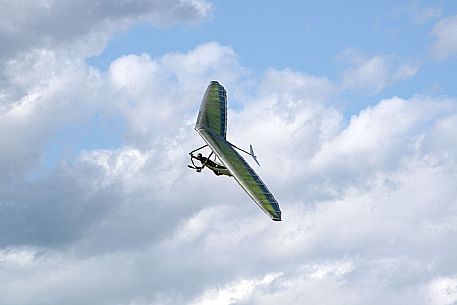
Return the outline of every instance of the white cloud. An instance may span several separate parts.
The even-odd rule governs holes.
[[[307,303],[340,304],[344,303],[357,304],[400,304],[410,302],[417,304],[427,304],[425,284],[411,287],[406,287],[399,283],[388,285],[392,272],[397,272],[409,263],[404,259],[396,258],[394,259],[383,259],[367,261],[356,260],[330,261],[311,264],[304,264],[298,269],[285,274],[271,285],[259,293],[251,300],[250,304],[275,304],[279,303],[286,304]],[[320,278],[312,277],[309,273],[313,268],[320,269],[327,269],[333,267],[336,272],[326,274]]]
[[[254,90],[255,94],[246,98],[242,111],[235,111],[229,112],[227,137],[233,142],[245,147],[252,143],[262,165],[256,168],[265,179],[267,184],[269,177],[275,177],[280,170],[284,179],[276,182],[284,184],[277,188],[288,188],[289,183],[297,176],[301,176],[307,172],[308,158],[313,155],[321,142],[333,137],[338,133],[343,119],[342,114],[332,107],[330,102],[336,94],[335,86],[325,77],[318,77],[288,70],[278,71],[280,70],[269,69]]]
[[[347,71],[343,77],[343,88],[348,89],[365,89],[377,93],[385,87],[388,83],[390,75],[388,71],[387,63],[385,58],[377,56],[375,56],[363,62],[359,63],[359,65],[348,71]]]
[[[147,143],[159,135],[167,135],[179,133],[179,128],[184,126],[182,122],[191,119],[193,124],[193,113],[188,110],[196,107],[195,101],[200,101],[209,80],[218,79],[229,88],[243,77],[245,71],[238,62],[237,57],[232,49],[214,42],[210,42],[199,46],[184,54],[177,53],[167,54],[160,58],[152,58],[147,55],[131,55],[119,58],[111,64],[108,73],[115,91],[120,93],[117,96],[118,103],[125,102],[121,107],[120,111],[126,118],[129,125],[128,138],[133,141]]]
[[[343,60],[350,63],[350,67],[342,74],[341,89],[343,90],[367,92],[371,94],[375,94],[378,93],[386,87],[396,82],[408,79],[416,75],[420,68],[420,63],[411,61],[410,62],[398,63],[392,56],[378,55],[368,57],[353,49],[348,49],[339,56]]]
[[[267,274],[261,279],[247,279],[241,280],[235,283],[230,284],[223,288],[217,289],[212,289],[206,292],[200,297],[196,300],[190,303],[192,305],[208,305],[212,304],[217,305],[228,305],[237,303],[242,302],[250,297],[254,290],[260,287],[268,285],[272,283],[275,279],[282,274]]]
[[[436,122],[430,130],[425,134],[423,138],[419,138],[417,142],[417,146],[428,152],[435,151],[440,151],[444,153],[449,152],[457,151],[457,131],[455,127],[457,124],[457,116],[453,115],[449,115],[439,119]]]
[[[126,140],[138,145],[143,142],[143,147],[156,142],[158,138],[173,135],[183,135],[179,128],[188,127],[187,120],[193,118],[193,113],[188,110],[196,101],[200,100],[208,79],[219,79],[229,85],[237,81],[244,73],[232,49],[213,42],[200,46],[184,54],[169,54],[161,58],[153,59],[146,55],[131,55],[114,60],[106,74],[86,66],[82,60],[65,57],[65,52],[45,50],[30,53],[24,63],[17,60],[8,63],[9,86],[4,87],[5,100],[0,114],[1,120],[0,142],[4,148],[0,153],[0,167],[2,171],[0,178],[9,180],[13,175],[23,174],[40,165],[43,151],[54,132],[74,122],[82,122],[101,112],[109,117],[117,117],[126,124]]]
[[[454,304],[457,300],[457,278],[453,277],[440,277],[432,280],[429,286],[429,293],[431,304],[438,305],[450,305]]]
[[[341,169],[343,174],[347,170],[346,166],[352,169],[351,178],[357,177],[357,173],[367,171],[371,172],[373,168],[382,169],[396,168],[401,163],[404,156],[414,152],[414,144],[420,137],[423,131],[418,127],[423,126],[444,115],[449,111],[455,111],[455,104],[448,100],[437,101],[426,97],[417,96],[409,101],[398,98],[394,98],[382,101],[373,107],[369,106],[358,114],[352,117],[346,129],[342,131],[340,135],[323,144],[312,160],[312,166],[320,168],[331,166],[333,171]]]
[[[457,14],[452,16],[446,17],[438,21],[434,26],[431,32],[435,39],[431,48],[432,50],[432,54],[438,59],[446,59],[457,54]]]
[[[0,180],[14,177],[34,168],[40,161],[41,154],[51,134],[59,127],[77,121],[83,121],[99,108],[103,101],[99,101],[98,93],[100,82],[100,76],[98,72],[77,61],[68,61],[64,58],[59,58],[54,52],[48,51],[33,55],[28,63],[12,63],[8,65],[11,85],[6,91],[6,100],[0,113],[0,144],[3,148],[0,152]]]
[[[33,260],[36,253],[36,252],[26,249],[7,249],[9,248],[0,250],[0,266],[24,266],[30,264]]]

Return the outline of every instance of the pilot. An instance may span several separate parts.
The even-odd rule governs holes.
[[[221,173],[217,170],[220,169],[225,169],[225,167],[213,161],[206,157],[205,157],[200,153],[199,153],[196,158],[196,159],[200,161],[202,165],[201,167],[197,167],[197,172],[199,172],[206,166],[212,170],[216,175],[221,175]]]

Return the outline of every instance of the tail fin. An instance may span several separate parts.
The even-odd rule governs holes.
[[[254,151],[252,145],[250,145],[250,154],[251,156],[258,165],[259,167],[260,165],[258,161],[257,158],[254,153]]]

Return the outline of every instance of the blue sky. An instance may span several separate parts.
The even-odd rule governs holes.
[[[457,303],[457,263],[454,246],[457,242],[457,94],[455,83],[457,67],[457,4],[453,1],[388,1],[374,2],[155,0],[79,1],[5,1],[0,1],[0,235],[0,305],[51,304],[137,305],[272,304],[416,304],[451,305]],[[281,206],[283,222],[272,222],[229,177],[216,177],[210,172],[195,173],[187,168],[189,151],[204,144],[193,129],[201,98],[210,80],[219,80],[228,93],[228,140],[245,149],[252,143],[262,166],[253,165]]]

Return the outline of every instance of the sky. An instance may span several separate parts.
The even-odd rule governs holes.
[[[344,1],[212,1],[208,0],[20,1],[0,0],[0,305],[53,304],[141,305],[318,304],[414,304],[457,305],[457,93],[455,84],[457,67],[457,4],[453,1]],[[217,177],[209,171],[198,174],[187,168],[189,151],[204,144],[193,129],[203,93],[211,80],[217,80],[228,90],[228,140],[244,148],[253,145],[262,167],[251,163],[280,204],[283,222],[272,222],[229,177]]]

